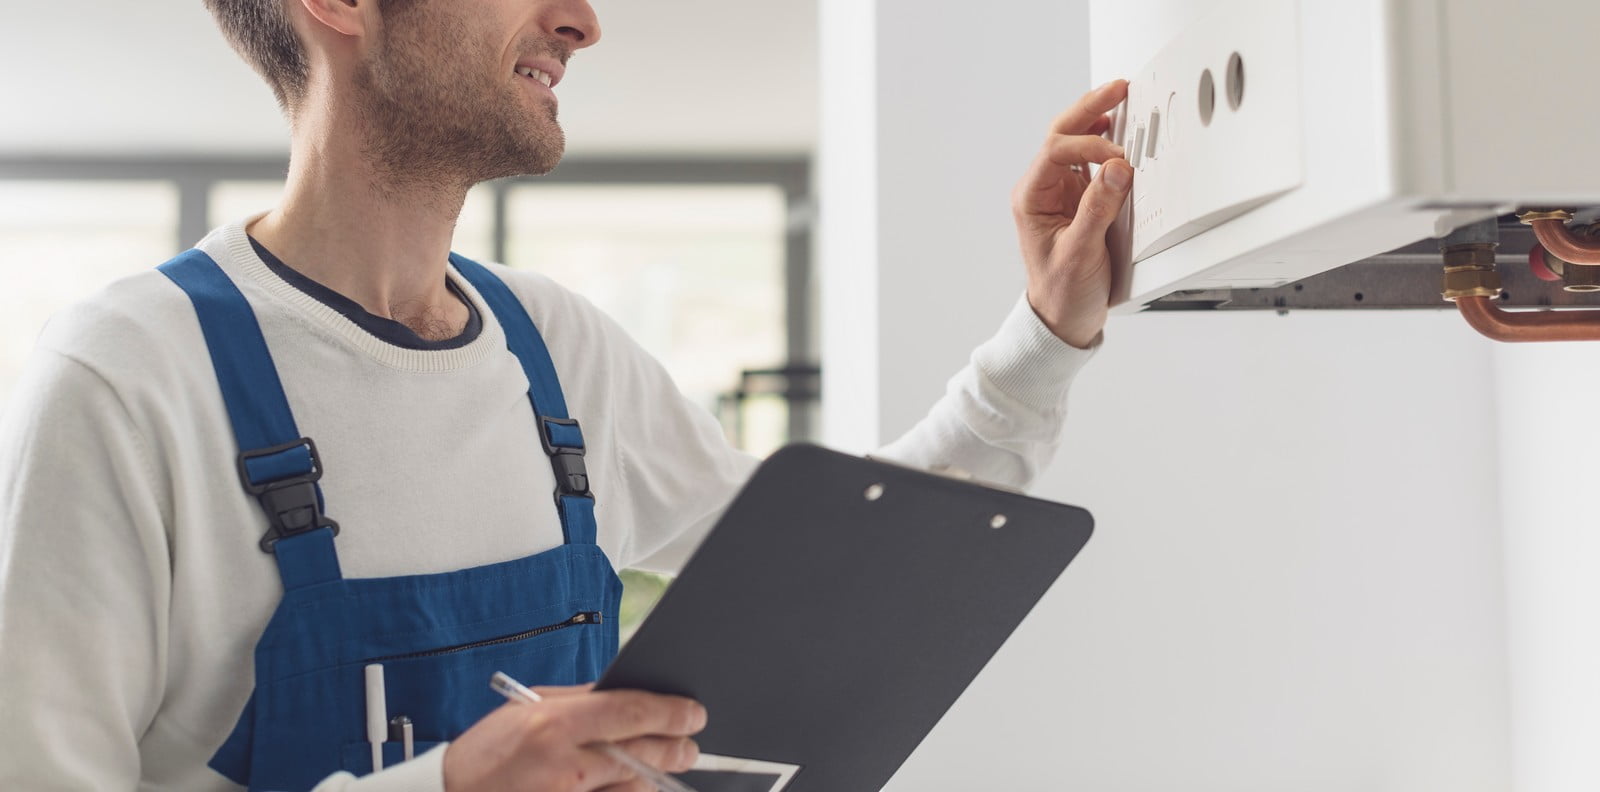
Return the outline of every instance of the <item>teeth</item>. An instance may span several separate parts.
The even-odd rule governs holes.
[[[539,80],[544,85],[548,87],[552,84],[552,79],[551,75],[543,71],[524,66],[517,66],[516,71],[519,75]]]

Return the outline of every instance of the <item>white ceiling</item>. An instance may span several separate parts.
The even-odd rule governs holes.
[[[0,27],[0,155],[55,154],[272,154],[286,152],[286,129],[267,88],[227,46],[199,0],[84,0],[11,4]],[[561,115],[573,154],[659,154],[804,153],[815,146],[817,115],[817,0],[591,0],[603,24],[603,41],[576,56],[561,87]]]

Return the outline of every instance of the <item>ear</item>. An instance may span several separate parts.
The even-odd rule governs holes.
[[[364,35],[368,22],[367,17],[375,10],[378,0],[298,0],[312,18],[330,31],[347,36],[359,37]]]

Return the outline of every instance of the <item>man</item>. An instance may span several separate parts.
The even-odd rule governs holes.
[[[0,789],[308,789],[329,790],[648,790],[648,785],[586,744],[605,739],[669,771],[690,767],[707,713],[693,701],[633,691],[594,692],[586,687],[615,650],[616,565],[672,570],[685,559],[757,461],[728,447],[713,420],[680,396],[663,370],[592,306],[539,275],[454,258],[447,248],[467,189],[482,180],[550,171],[564,150],[555,91],[571,54],[600,40],[600,26],[586,0],[206,0],[232,44],[269,82],[292,124],[291,166],[284,201],[269,212],[223,227],[162,269],[122,281],[50,323],[0,434]],[[1120,148],[1097,136],[1126,87],[1120,81],[1092,92],[1059,117],[1012,198],[1028,276],[1026,296],[920,425],[881,453],[915,465],[953,465],[1020,487],[1053,455],[1069,381],[1099,339],[1110,286],[1104,234],[1132,179]],[[419,755],[369,754],[361,682],[367,664],[384,667],[388,713],[412,718]],[[544,686],[544,704],[489,706],[488,675],[499,667]]]

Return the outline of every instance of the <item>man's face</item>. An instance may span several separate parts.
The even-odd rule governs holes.
[[[549,172],[560,161],[565,139],[557,120],[557,99],[549,86],[560,80],[571,53],[598,40],[599,30],[587,0],[384,0],[381,7],[382,25],[355,78],[360,112],[372,134],[367,146],[370,158],[395,179],[471,184],[496,178]]]

